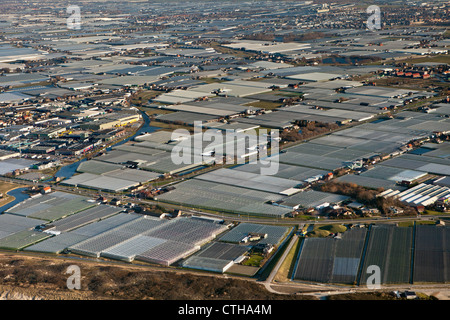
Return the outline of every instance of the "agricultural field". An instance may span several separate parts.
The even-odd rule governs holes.
[[[218,52],[219,52],[223,54],[228,54],[233,55],[237,57],[244,58],[250,58],[255,56],[256,54],[251,52],[233,49],[222,46],[221,44],[215,41],[213,41],[208,45],[213,48]]]
[[[312,231],[308,232],[307,236],[312,237],[324,237],[328,236],[332,233],[341,233],[346,231],[347,229],[348,228],[343,225],[332,224],[330,225],[315,225]]]
[[[450,56],[447,54],[438,54],[438,55],[422,57],[418,57],[410,58],[403,60],[399,60],[400,63],[409,63],[413,64],[416,63],[431,62],[447,64],[450,63]],[[447,31],[447,36],[448,34],[448,29]]]
[[[372,81],[378,86],[390,87],[410,89],[421,90],[437,86],[449,88],[449,84],[444,82],[440,82],[434,78],[426,79],[403,78],[397,77],[386,77]]]
[[[141,91],[134,96],[132,97],[131,102],[133,104],[138,104],[138,106],[141,102],[143,104],[149,102],[147,101],[156,97],[162,93],[161,91],[149,90],[144,90],[142,91]]]
[[[430,221],[424,220],[426,221],[422,221],[418,220],[420,221],[403,221],[398,223],[398,226],[401,227],[412,227],[415,225],[413,224],[420,225],[435,225],[435,221],[429,220]]]
[[[248,105],[253,107],[257,109],[263,109],[270,110],[275,109],[281,106],[282,104],[278,102],[264,101],[259,101],[257,102],[253,102],[249,104]]]

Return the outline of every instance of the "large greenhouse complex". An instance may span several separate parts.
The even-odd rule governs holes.
[[[377,224],[366,227],[349,229],[339,237],[315,238],[305,238],[301,245],[297,258],[292,280],[297,281],[328,283],[365,285],[372,274],[370,266],[379,267],[381,284],[387,285],[392,284],[412,283],[416,284],[425,283],[448,283],[450,279],[450,274],[446,266],[450,261],[450,227],[439,225],[416,225],[412,227],[401,227],[390,224]]]

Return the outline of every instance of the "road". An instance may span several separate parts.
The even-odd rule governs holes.
[[[421,216],[389,217],[364,218],[352,219],[329,219],[323,218],[312,220],[303,220],[283,218],[275,218],[259,217],[246,214],[235,214],[215,213],[205,212],[199,209],[152,200],[136,198],[129,195],[118,195],[105,192],[100,192],[96,190],[83,189],[60,185],[50,184],[42,182],[41,185],[49,185],[54,190],[73,193],[93,198],[97,198],[101,194],[110,198],[118,197],[124,202],[135,202],[152,205],[160,205],[169,209],[178,209],[184,212],[196,215],[201,215],[214,218],[239,222],[258,223],[267,224],[288,225],[292,226],[304,224],[358,224],[383,223],[393,223],[405,221],[438,219],[449,216],[445,214],[429,216]],[[17,179],[0,176],[0,181],[4,181],[29,186],[37,185],[31,181]]]
[[[279,260],[278,261],[276,265],[272,270],[270,274],[267,278],[263,283],[266,288],[269,292],[280,294],[287,294],[272,289],[271,285],[273,281],[274,278],[278,272],[281,266],[285,260],[287,256],[298,239],[298,235],[294,234],[285,250],[284,250],[283,254]]]
[[[356,293],[390,292],[395,291],[414,291],[436,296],[441,300],[450,300],[450,289],[448,284],[409,284],[387,285],[383,285],[378,289],[370,289],[365,286],[355,287],[357,286],[352,286],[320,284],[311,284],[290,282],[288,283],[277,283],[276,286],[272,285],[271,288],[271,292],[282,294],[298,294],[314,296],[319,299],[324,299],[328,296],[333,295]]]

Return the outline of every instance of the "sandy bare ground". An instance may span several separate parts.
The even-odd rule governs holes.
[[[180,269],[128,264],[105,261],[97,261],[60,256],[56,257],[37,254],[0,252],[0,300],[91,300],[114,299],[190,299],[195,295],[195,299],[320,299],[332,295],[369,292],[365,287],[359,287],[317,284],[288,281],[265,282],[257,282],[253,279],[217,274],[208,274]],[[441,300],[450,300],[450,286],[446,284],[426,284],[406,285],[383,287],[379,290],[385,292],[411,290],[435,297]],[[69,290],[66,285],[67,276],[64,272],[68,266],[74,264],[78,265],[82,271],[82,290]]]
[[[89,296],[84,293],[74,290],[60,291],[56,291],[53,289],[46,288],[43,286],[36,286],[22,287],[7,285],[0,285],[0,300],[84,300],[89,299]]]
[[[157,300],[274,300],[282,299],[305,300],[315,299],[314,297],[293,295],[287,296],[268,292],[263,285],[252,279],[228,275],[204,273],[181,269],[100,261],[24,253],[14,253],[0,252],[0,299],[87,300],[110,300],[121,299],[142,300],[146,299]],[[81,271],[81,290],[71,290],[67,288],[67,281],[69,277],[66,272],[70,265],[77,265]]]

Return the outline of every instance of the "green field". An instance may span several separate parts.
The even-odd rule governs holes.
[[[329,225],[315,225],[313,231],[307,232],[307,236],[312,237],[326,237],[332,233],[342,233],[346,231],[347,229],[345,226],[336,224],[331,224]]]
[[[220,43],[213,41],[208,45],[213,48],[218,52],[224,54],[230,54],[236,56],[236,57],[247,58],[253,57],[257,55],[256,53],[245,51],[232,49],[232,48],[223,47]]]
[[[263,109],[270,110],[275,109],[281,106],[282,104],[278,102],[264,101],[257,101],[259,102],[254,102],[246,105],[259,109]]]
[[[426,221],[422,221],[418,220],[420,221],[406,221],[400,222],[398,224],[399,227],[412,227],[414,224],[414,222],[417,224],[415,225],[435,225],[436,223],[435,221],[425,220]]]
[[[152,99],[163,93],[162,91],[148,90],[145,90],[138,92],[133,98],[131,101],[132,104],[137,104],[141,103],[143,104],[148,102],[148,100]]]
[[[414,64],[415,63],[431,62],[444,63],[449,64],[450,62],[450,55],[446,54],[438,54],[440,55],[422,57],[414,58],[410,58],[402,60],[397,61],[402,63],[405,62]]]
[[[248,258],[245,262],[241,263],[246,266],[251,266],[258,267],[260,266],[262,261],[265,258],[260,254],[254,253],[250,255],[249,260]]]

